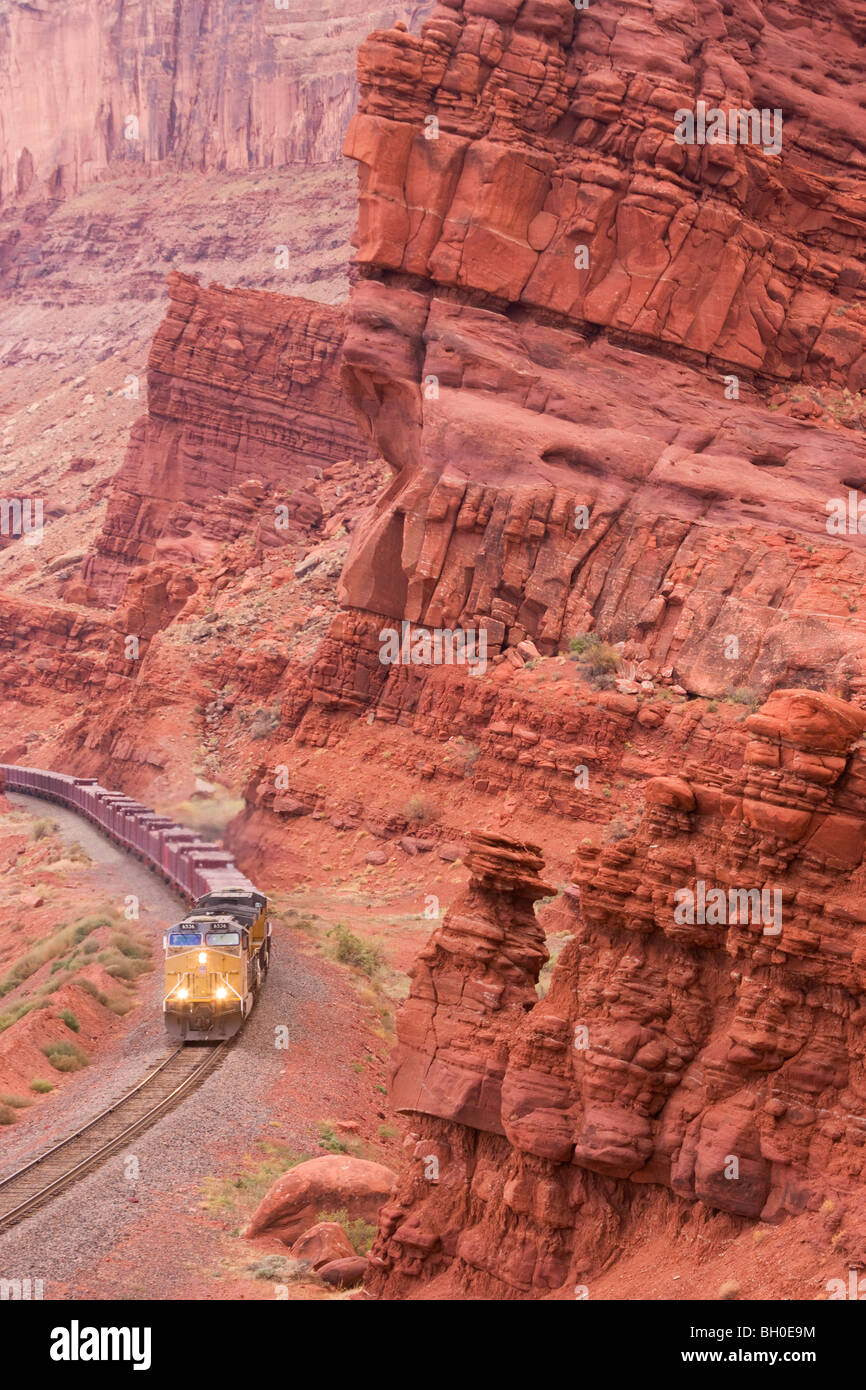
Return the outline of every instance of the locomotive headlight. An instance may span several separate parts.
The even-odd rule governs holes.
[[[226,988],[221,986],[216,989],[215,993],[215,997],[219,1000],[223,1000],[227,998],[228,992]]]
[[[199,964],[206,964],[207,960],[207,952],[200,952],[198,955],[198,960]]]
[[[182,987],[177,990],[177,997],[182,1000],[188,999],[189,992],[186,987]]]

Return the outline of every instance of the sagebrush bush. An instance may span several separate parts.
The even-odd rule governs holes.
[[[82,919],[71,925],[66,925],[31,947],[21,959],[0,980],[0,997],[16,988],[50,961],[55,962],[54,969],[58,970],[67,964],[67,953],[78,945],[98,927],[113,924],[113,919],[104,915],[93,915]]]
[[[38,841],[52,833],[58,828],[56,822],[49,818],[41,818],[35,821],[31,829],[30,836],[31,840]]]
[[[383,956],[377,948],[363,941],[344,924],[339,923],[327,933],[334,938],[336,959],[343,963],[356,967],[369,976],[373,976],[382,968]]]
[[[110,945],[128,958],[141,960],[150,958],[151,952],[149,946],[141,940],[137,940],[128,933],[122,932],[115,932],[110,939]]]
[[[620,657],[615,648],[600,639],[596,633],[577,633],[568,643],[569,650],[576,659],[583,679],[595,689],[611,688],[615,682],[615,674],[620,664]]]
[[[330,1124],[320,1124],[318,1128],[319,1138],[319,1146],[332,1153],[349,1153],[349,1145],[339,1137]]]
[[[56,1040],[43,1047],[42,1051],[54,1069],[61,1072],[73,1072],[81,1069],[89,1064],[89,1058],[74,1043]]]

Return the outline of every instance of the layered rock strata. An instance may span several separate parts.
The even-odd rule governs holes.
[[[493,655],[529,635],[545,653],[590,626],[698,694],[828,681],[847,693],[862,678],[863,544],[855,507],[866,486],[866,353],[862,177],[864,138],[851,96],[863,74],[862,20],[851,8],[825,19],[798,5],[764,13],[751,6],[659,11],[603,0],[581,13],[566,1],[450,0],[437,6],[418,36],[396,29],[372,34],[360,54],[361,104],[345,146],[360,168],[358,259],[364,278],[351,293],[343,378],[362,424],[395,471],[394,483],[354,540],[341,593],[352,619],[338,627],[316,684],[347,702],[367,703],[400,676],[377,668],[377,632],[395,621],[485,631]],[[676,140],[676,113],[698,103],[781,112],[783,139],[778,155],[752,144],[681,145]],[[854,491],[854,524],[830,520]],[[786,37],[795,25],[797,59]]]
[[[778,1221],[829,1202],[842,1213],[864,1178],[862,997],[866,956],[866,913],[861,909],[866,831],[866,714],[823,694],[785,690],[748,719],[744,762],[737,770],[697,764],[649,783],[642,825],[632,838],[601,846],[588,840],[578,847],[572,884],[551,911],[573,934],[540,1001],[531,989],[545,954],[538,927],[514,882],[513,864],[526,848],[493,840],[472,846],[469,893],[453,906],[416,965],[409,999],[399,1018],[392,1084],[393,1102],[410,1115],[410,1162],[395,1200],[383,1213],[370,1287],[382,1297],[410,1297],[434,1281],[484,1297],[570,1296],[604,1266],[651,1186],[673,1202],[698,1202],[738,1220]],[[537,859],[527,897],[537,892]]]
[[[275,545],[294,523],[314,529],[322,514],[310,485],[325,465],[347,458],[363,459],[367,451],[340,391],[337,365],[344,323],[341,310],[309,300],[198,284],[194,276],[170,274],[168,312],[154,339],[148,365],[148,412],[134,425],[123,466],[116,477],[103,530],[83,569],[83,580],[102,601],[118,598],[131,568],[160,558],[184,565],[212,557],[223,544],[245,534]]]

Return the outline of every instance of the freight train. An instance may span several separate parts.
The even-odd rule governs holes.
[[[5,780],[6,788],[54,801],[86,817],[116,843],[148,865],[194,907],[191,912],[164,935],[165,989],[163,1008],[168,1036],[181,1041],[220,1041],[237,1033],[252,1009],[271,962],[271,931],[267,898],[237,869],[231,856],[187,829],[158,814],[133,799],[100,786],[96,778],[75,777],[45,770],[0,764],[0,779]]]

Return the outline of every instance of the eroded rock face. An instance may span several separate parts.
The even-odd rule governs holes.
[[[634,837],[600,846],[587,840],[577,848],[572,884],[551,911],[574,935],[556,964],[549,992],[538,1002],[513,994],[514,960],[540,963],[538,929],[528,908],[514,910],[506,927],[502,885],[475,875],[465,902],[455,904],[420,959],[399,1024],[392,1097],[413,1116],[409,1166],[394,1202],[384,1210],[370,1286],[384,1296],[407,1296],[435,1277],[467,1291],[513,1297],[552,1295],[597,1274],[650,1183],[669,1189],[669,1200],[696,1201],[733,1217],[777,1221],[833,1199],[842,1209],[864,1178],[862,995],[866,962],[866,910],[862,907],[866,829],[866,713],[824,694],[780,690],[746,722],[747,740],[741,767],[687,763],[682,773],[649,782],[646,812]],[[461,1043],[460,1074],[481,1084],[495,1071],[496,1083],[467,1119],[465,1086],[435,1084],[454,1070],[455,1038]],[[495,920],[506,948],[470,954],[482,922]]]
[[[451,909],[414,965],[412,994],[401,1014],[400,1042],[391,1087],[391,1099],[397,1110],[444,1116],[476,1129],[501,1133],[501,1084],[507,1058],[509,1027],[536,1001],[535,984],[548,952],[531,906],[535,900],[553,891],[537,877],[542,864],[538,849],[505,838],[479,834],[472,838],[465,863],[472,876],[469,888]],[[430,1034],[435,1032],[436,1046],[430,1057]]]
[[[452,0],[437,7],[418,37],[395,29],[374,34],[360,51],[361,101],[345,149],[360,165],[359,261],[366,277],[352,290],[343,377],[359,417],[397,476],[374,514],[356,533],[341,592],[353,618],[337,632],[318,685],[348,702],[377,700],[398,675],[374,671],[376,632],[393,620],[485,630],[493,655],[529,636],[548,654],[574,631],[592,627],[656,669],[672,667],[685,689],[710,696],[747,684],[765,693],[781,684],[828,682],[848,692],[862,676],[863,535],[828,535],[828,504],[866,483],[863,220],[854,187],[864,148],[850,93],[863,71],[862,18],[847,9],[826,22],[799,5],[768,13],[717,4],[655,13],[602,0],[582,14],[564,0],[535,5]],[[748,145],[678,145],[674,114],[701,98],[729,107],[780,109],[785,123],[779,156]],[[796,23],[804,69],[789,71],[792,49],[778,35]]]
[[[0,156],[0,198],[73,194],[116,165],[166,165],[181,169],[232,170],[337,160],[345,126],[356,104],[355,51],[361,38],[377,25],[403,21],[414,24],[430,7],[431,0],[399,0],[377,4],[367,0],[322,0],[313,8],[296,0],[215,0],[148,0],[132,7],[119,0],[72,0],[60,7],[38,0],[4,0],[0,7],[0,100],[5,114]]]
[[[658,10],[599,0],[580,13],[570,1],[450,0],[438,5],[418,36],[394,30],[373,34],[360,53],[361,108],[347,140],[347,152],[361,162],[360,261],[611,329],[690,355],[790,379],[841,383],[858,392],[865,385],[862,212],[856,200],[866,143],[854,93],[863,73],[864,18],[858,7],[842,7],[826,18],[797,2],[763,12],[751,3],[728,8],[719,0]],[[701,99],[720,108],[781,110],[783,119],[781,155],[754,144],[678,144],[674,114]],[[589,248],[588,267],[575,268],[575,242]],[[428,139],[423,122],[434,112],[439,139]]]
[[[174,273],[169,278],[170,303],[151,350],[148,367],[148,412],[133,428],[125,461],[114,484],[104,527],[82,576],[103,600],[118,598],[131,567],[159,559],[181,565],[212,558],[223,544],[242,535],[276,546],[291,525],[314,534],[321,522],[321,507],[309,484],[324,465],[347,458],[363,459],[366,450],[340,392],[337,364],[343,329],[341,310],[309,300],[259,292],[200,287],[195,277]]]

